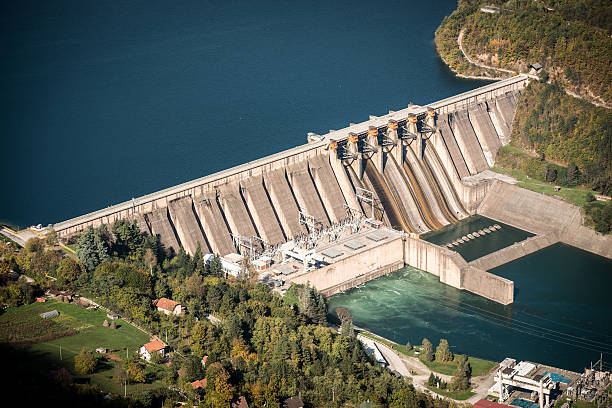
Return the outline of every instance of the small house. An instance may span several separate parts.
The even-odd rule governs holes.
[[[245,397],[244,396],[240,396],[238,400],[232,403],[232,408],[249,408],[248,404]]]
[[[304,404],[302,400],[299,396],[293,396],[293,397],[286,399],[283,403],[283,408],[304,408]]]
[[[147,361],[150,361],[153,354],[158,353],[163,356],[165,352],[165,344],[159,340],[155,340],[143,345],[140,349],[140,353],[141,357]]]
[[[153,301],[153,305],[156,306],[158,311],[162,312],[167,315],[180,315],[183,309],[181,304],[172,300],[165,298],[161,298]]]
[[[191,382],[191,384],[194,390],[203,389],[205,389],[207,384],[207,381],[205,377],[204,379],[193,381],[195,382]]]
[[[204,368],[206,365],[207,360],[208,356],[209,355],[205,355],[201,360],[201,363]]]
[[[119,318],[119,316],[117,314],[113,313],[109,313],[111,312],[107,313],[107,317],[112,320],[115,320]]]

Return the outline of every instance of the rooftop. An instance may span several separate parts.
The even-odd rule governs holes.
[[[165,344],[159,340],[154,340],[144,345],[145,349],[150,353],[161,350],[165,348]]]
[[[165,298],[161,298],[155,302],[155,306],[156,306],[165,310],[172,312],[179,303],[169,299]]]

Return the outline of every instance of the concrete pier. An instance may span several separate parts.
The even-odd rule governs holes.
[[[454,216],[458,219],[468,216],[468,212],[463,207],[455,189],[445,169],[442,165],[438,156],[431,143],[427,145],[424,156],[425,161],[431,170],[434,177],[443,194],[443,198]]]
[[[350,180],[345,167],[337,157],[335,151],[330,153],[329,161],[333,172],[344,197],[345,201],[347,205],[354,209],[361,209],[363,210],[356,197],[356,191]]]
[[[170,215],[181,243],[186,252],[192,255],[194,255],[199,242],[203,254],[210,253],[210,249],[203,235],[193,210],[193,203],[191,197],[184,197],[170,202],[168,207]]]
[[[523,241],[514,244],[470,262],[469,264],[472,266],[482,270],[490,270],[497,267],[538,251],[544,248],[559,242],[558,234],[553,233],[530,237]]]
[[[467,112],[463,111],[458,111],[449,116],[452,129],[463,157],[464,158],[470,174],[476,174],[488,168],[488,166],[482,150],[468,117]]]
[[[232,184],[219,188],[218,201],[220,205],[232,233],[237,234],[247,239],[251,239],[254,237],[259,236],[255,229],[239,192],[239,185]],[[251,244],[257,248],[261,248],[261,242],[256,241]],[[241,249],[240,253],[244,253],[244,249]]]
[[[264,181],[267,192],[268,191],[271,202],[275,210],[284,232],[287,238],[291,239],[307,232],[304,226],[299,224],[299,210],[285,175],[285,170],[275,170],[264,174]]]
[[[424,168],[425,160],[418,160],[413,150],[408,147],[405,154],[405,163],[407,163],[412,171],[416,181],[417,188],[420,188],[421,192],[430,211],[436,228],[437,229],[449,224],[447,218],[443,212],[440,203],[443,199],[443,198],[437,196],[437,192],[433,184],[433,180],[430,181]],[[425,146],[425,150],[427,150],[427,146]]]
[[[150,228],[143,214],[137,214],[133,217],[136,222],[141,232],[146,235],[150,235],[151,233]]]
[[[319,155],[309,159],[309,165],[310,173],[321,198],[323,204],[329,218],[332,223],[338,223],[347,218],[347,213],[344,205],[346,204],[344,197],[327,157]]]
[[[424,216],[421,215],[422,208],[421,204],[418,200],[416,193],[413,186],[409,184],[408,180],[401,174],[401,170],[393,158],[390,158],[385,167],[384,175],[388,178],[390,186],[395,189],[399,202],[397,206],[400,212],[403,208],[403,212],[408,219],[408,223],[413,227],[416,232],[423,233],[435,228],[432,224],[427,222]]]
[[[287,177],[289,181],[296,199],[302,211],[312,217],[324,227],[328,227],[330,223],[318,193],[314,185],[305,162],[303,162],[292,166],[287,169]]]
[[[245,200],[253,221],[262,239],[273,246],[285,242],[285,237],[277,219],[276,215],[269,200],[263,184],[263,179],[260,175],[240,182],[243,196]]]
[[[175,233],[173,226],[172,226],[168,217],[168,208],[161,208],[148,214],[148,219],[152,234],[158,236],[162,245],[163,245],[167,252],[177,254],[180,248],[180,245]]]
[[[216,197],[214,193],[210,193],[205,195],[194,198],[194,206],[197,214],[209,243],[211,251],[215,254],[222,256],[236,252],[230,235],[217,202]]]
[[[441,137],[447,150],[450,155],[450,163],[461,179],[470,175],[467,165],[450,126],[449,121],[448,114],[440,115],[440,116],[437,122],[439,134]],[[436,148],[441,150],[441,145]]]
[[[501,143],[499,138],[484,104],[479,104],[469,109],[469,116],[475,132],[483,151],[486,160],[489,167],[494,166],[495,157],[498,150],[501,146]]]

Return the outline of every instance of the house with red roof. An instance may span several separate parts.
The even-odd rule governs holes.
[[[205,389],[207,384],[207,381],[205,377],[204,379],[198,380],[191,383],[192,386],[194,390],[203,389]]]
[[[157,339],[143,345],[140,349],[140,353],[141,357],[147,361],[150,361],[153,354],[158,353],[163,357],[165,352],[165,347],[166,347],[164,343]]]
[[[183,309],[181,304],[170,299],[165,298],[161,298],[153,301],[153,305],[157,307],[157,310],[166,314],[167,315],[177,315],[177,316],[181,314]]]
[[[482,399],[477,402],[472,406],[475,408],[512,408],[509,406],[504,404],[500,404],[495,402]]]

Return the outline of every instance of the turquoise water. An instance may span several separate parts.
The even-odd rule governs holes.
[[[437,56],[433,42],[435,28],[456,6],[456,0],[425,1],[330,1],[296,2],[268,1],[194,1],[136,0],[126,1],[54,0],[28,0],[0,3],[2,65],[0,71],[2,140],[0,220],[22,226],[34,223],[54,223],[305,143],[307,133],[337,129],[414,103],[425,104],[481,86],[488,82],[456,78]]]
[[[427,241],[440,245],[444,245],[470,233],[489,227],[495,224],[500,225],[502,228],[493,232],[463,243],[458,246],[454,246],[450,249],[457,252],[462,255],[465,260],[469,262],[490,253],[524,240],[534,235],[530,233],[480,215],[476,215],[465,219],[457,223],[449,225],[440,230],[425,234],[421,238]]]
[[[505,307],[476,295],[441,284],[436,276],[411,268],[406,268],[329,298],[329,310],[333,312],[339,306],[351,310],[356,324],[397,342],[419,344],[425,336],[436,345],[442,337],[448,340],[453,352],[464,353],[497,361],[507,357],[529,360],[579,372],[590,362],[598,360],[600,351],[604,353],[604,361],[612,360],[612,301],[610,295],[612,284],[612,261],[563,244],[557,244],[495,269],[493,273],[515,281],[515,304]]]

